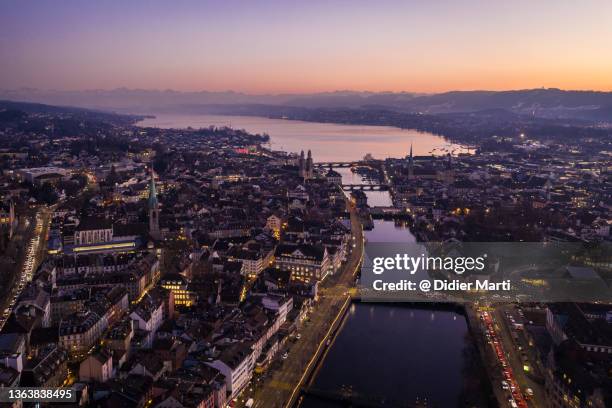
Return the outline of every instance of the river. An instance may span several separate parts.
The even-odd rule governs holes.
[[[376,398],[383,397],[401,403],[426,402],[428,407],[462,407],[468,399],[475,404],[481,400],[481,387],[476,374],[479,368],[475,362],[478,358],[469,337],[466,319],[457,311],[446,308],[426,309],[394,304],[375,304],[360,303],[352,305],[341,330],[312,380],[312,387],[323,390],[338,390]],[[311,149],[315,161],[349,161],[361,159],[368,152],[376,158],[401,157],[407,154],[412,143],[414,155],[444,154],[448,151],[462,151],[461,147],[450,144],[441,137],[433,134],[380,126],[355,126],[292,121],[240,116],[178,115],[162,115],[142,121],[139,125],[167,128],[229,126],[253,133],[269,133],[273,148],[295,152]],[[373,230],[365,232],[368,242],[414,242],[415,238],[404,224],[375,219]],[[391,206],[391,200],[387,191],[367,191],[369,206]],[[344,184],[359,184],[369,182],[347,168],[335,169],[342,175]],[[300,406],[304,408],[337,407],[338,405],[312,397],[305,397]]]
[[[341,329],[311,382],[310,386],[318,390],[348,393],[378,400],[385,398],[390,408],[404,404],[425,403],[427,407],[447,408],[463,406],[468,398],[475,404],[482,403],[484,397],[473,379],[479,375],[478,356],[469,335],[466,319],[460,312],[449,308],[420,308],[398,304],[354,303],[351,307]],[[415,238],[406,227],[392,221],[374,220],[374,230],[366,231],[366,237],[369,242],[414,242]],[[306,395],[299,408],[335,408],[343,405]]]
[[[428,407],[454,407],[465,406],[468,400],[476,406],[484,403],[485,397],[478,385],[479,369],[478,356],[470,337],[466,320],[462,314],[451,308],[418,308],[395,304],[380,304],[354,303],[351,307],[343,325],[333,344],[316,372],[311,384],[314,389],[337,391],[377,399],[386,398],[388,407],[406,403],[414,404],[421,403]],[[415,238],[402,222],[374,220],[374,229],[365,232],[368,242],[416,242]],[[344,406],[308,395],[301,401],[300,408],[333,408]],[[392,204],[388,192],[367,191],[368,202],[371,206]],[[357,184],[368,182],[348,169],[338,169],[345,183]]]

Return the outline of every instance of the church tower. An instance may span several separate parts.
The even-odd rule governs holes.
[[[155,239],[159,239],[161,236],[159,226],[159,204],[155,184],[154,177],[153,168],[151,168],[150,180],[149,185],[148,207],[149,215],[149,234]]]
[[[307,177],[306,176],[305,160],[304,151],[302,150],[300,154],[299,165],[299,176],[303,178]]]
[[[414,177],[414,169],[413,152],[413,148],[412,143],[411,143],[408,161],[409,161],[408,165],[409,165],[408,171],[408,175],[409,179],[415,178]]]
[[[314,168],[311,150],[308,150],[308,153],[306,163],[306,178],[309,179],[313,178],[314,174]]]
[[[444,166],[444,170],[442,172],[443,177],[442,178],[445,183],[450,184],[455,181],[454,180],[454,172],[452,158],[451,152],[447,154],[447,159]]]

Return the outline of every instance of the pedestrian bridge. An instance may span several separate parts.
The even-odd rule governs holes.
[[[345,191],[363,190],[366,191],[385,191],[389,190],[389,186],[386,184],[342,184],[342,189]]]
[[[340,168],[346,168],[360,165],[360,162],[318,162],[313,164],[315,165],[313,166],[318,167],[327,168],[331,167]]]
[[[390,206],[389,207],[378,206],[370,208],[370,212],[373,216],[376,215],[396,215],[400,214],[407,213],[406,209],[399,208]]]

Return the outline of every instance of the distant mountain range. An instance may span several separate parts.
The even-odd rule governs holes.
[[[565,118],[612,121],[612,92],[578,91],[567,91],[556,89],[532,89],[528,90],[504,91],[499,92],[489,91],[464,91],[452,92],[416,97],[406,104],[405,108],[414,111],[420,111],[431,114],[481,111],[492,109],[503,109],[514,113],[546,118]]]
[[[557,89],[537,89],[506,91],[458,91],[435,94],[400,93],[384,92],[379,93],[344,91],[310,94],[253,95],[234,92],[189,92],[128,89],[76,91],[50,91],[25,88],[14,90],[0,90],[0,99],[79,107],[125,113],[142,114],[194,112],[206,113],[213,106],[223,106],[225,111],[244,110],[244,106],[253,106],[257,105],[319,109],[336,109],[340,108],[373,110],[386,110],[407,113],[439,114],[476,112],[502,110],[511,113],[549,119],[575,119],[593,122],[612,122],[612,92],[580,91],[568,91]]]
[[[419,130],[445,136],[450,140],[468,145],[484,145],[493,135],[511,138],[523,133],[534,139],[555,143],[576,143],[585,140],[598,140],[612,145],[612,126],[601,125],[602,121],[560,117],[552,118],[533,115],[536,112],[522,113],[516,106],[509,109],[497,108],[469,111],[455,111],[446,104],[443,110],[438,106],[434,113],[415,112],[411,110],[407,96],[392,95],[394,100],[403,106],[371,105],[359,105],[355,107],[333,107],[332,100],[346,99],[341,103],[347,104],[351,95],[335,95],[335,99],[319,96],[320,100],[315,102],[315,97],[310,95],[295,98],[285,104],[235,103],[202,104],[198,103],[156,105],[155,113],[172,112],[191,114],[244,115],[322,123],[335,123],[355,125],[377,125]],[[56,106],[32,102],[19,102],[0,99],[0,127],[14,129],[24,132],[44,132],[48,130],[49,120],[53,121],[54,135],[95,134],[116,125],[131,125],[142,119],[143,115],[109,112],[109,109]],[[328,102],[326,107],[305,107],[295,106],[296,103],[321,105],[321,101]],[[384,98],[381,94],[367,96],[362,94],[360,98],[371,100]],[[469,103],[462,102],[462,106],[478,107],[471,98]],[[435,101],[437,96],[427,96],[427,102]],[[413,96],[412,101],[422,101],[422,96]],[[88,122],[89,126],[81,127],[83,121]],[[415,102],[413,106],[424,104]],[[132,107],[131,112],[138,110]]]

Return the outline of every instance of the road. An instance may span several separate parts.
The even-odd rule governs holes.
[[[363,252],[364,240],[362,227],[355,210],[347,203],[351,217],[352,233],[354,245],[348,258],[342,269],[332,276],[327,278],[319,288],[319,299],[310,314],[308,321],[304,323],[300,331],[300,339],[294,342],[288,341],[288,347],[278,353],[280,357],[286,350],[289,354],[285,360],[279,359],[280,367],[274,367],[274,363],[268,372],[261,377],[253,379],[236,401],[236,406],[242,406],[249,398],[253,398],[255,402],[253,406],[261,408],[279,408],[288,406],[288,402],[299,395],[299,390],[308,373],[316,366],[315,356],[327,346],[327,340],[330,333],[330,329],[341,322],[341,311],[350,304],[350,291],[354,286],[355,276],[360,265]]]
[[[528,407],[524,392],[519,385],[516,379],[515,369],[508,364],[507,352],[500,340],[498,332],[499,328],[493,315],[493,312],[483,311],[480,315],[481,320],[484,324],[487,341],[495,355],[498,363],[498,369],[502,374],[502,380],[493,382],[493,387],[498,387],[502,384],[503,390],[507,391],[507,395],[508,401],[506,406],[524,408]]]
[[[524,358],[531,373],[533,374],[535,370],[539,371],[536,364],[533,363],[534,359],[528,359],[529,345],[520,341],[521,336],[517,335],[515,340],[512,334],[513,329],[510,325],[507,316],[514,308],[514,304],[496,306],[494,313],[498,336],[504,348],[507,352],[506,356],[509,364],[512,368],[519,386],[522,390],[531,389],[534,393],[533,398],[529,401],[529,405],[535,407],[546,407],[544,387],[539,384],[529,375],[525,372],[523,358]]]
[[[22,249],[23,253],[20,255],[21,263],[18,270],[19,274],[7,296],[5,301],[2,305],[3,309],[3,313],[0,317],[0,330],[1,330],[10,314],[21,292],[27,283],[31,281],[38,266],[44,257],[47,231],[51,212],[45,208],[40,208],[36,213],[34,217],[29,217],[25,218],[23,227],[24,243],[26,244]]]
[[[525,408],[530,407],[546,407],[546,402],[543,388],[535,381],[526,374],[519,346],[513,341],[511,329],[504,318],[505,309],[512,306],[499,306],[478,311],[479,320],[483,333],[486,337],[485,346],[485,351],[487,358],[487,365],[494,389],[501,406],[505,406]]]

